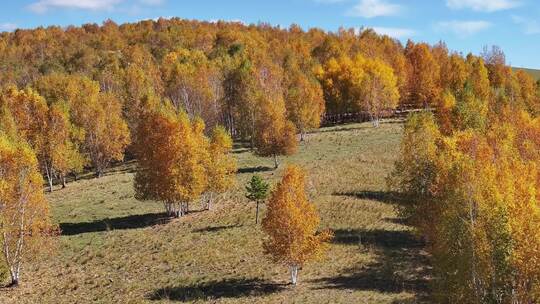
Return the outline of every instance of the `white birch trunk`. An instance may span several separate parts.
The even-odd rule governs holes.
[[[297,265],[293,265],[291,266],[290,267],[291,279],[291,283],[296,286],[297,284],[298,271],[298,267]]]

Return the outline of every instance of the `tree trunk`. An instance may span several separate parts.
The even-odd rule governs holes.
[[[277,169],[279,164],[278,163],[277,155],[275,153],[274,155],[274,159],[275,169]]]
[[[258,224],[259,210],[259,201],[256,201],[256,224]]]
[[[48,190],[51,194],[53,191],[53,182],[52,177],[48,175],[47,177],[49,186],[49,190]]]
[[[66,178],[64,174],[62,174],[61,177],[62,187],[63,189],[66,188],[67,184],[66,182]]]
[[[19,275],[18,271],[14,272],[9,271],[11,272],[11,281],[8,285],[7,287],[17,287],[19,284]]]
[[[49,188],[48,192],[52,193],[53,189],[53,180],[52,173],[48,166],[46,165],[45,164],[45,169],[48,182]]]
[[[171,205],[172,204],[168,202],[164,202],[164,205],[166,212],[167,215],[170,216],[172,215],[171,212],[172,214],[171,209],[172,211]]]
[[[211,210],[213,204],[214,198],[214,194],[213,192],[209,192],[207,195],[207,199],[206,210]]]
[[[374,127],[377,128],[379,127],[379,119],[378,117],[374,117],[372,122]]]
[[[303,142],[304,140],[305,132],[304,131],[300,131],[300,141]]]
[[[293,265],[291,266],[290,267],[291,279],[291,283],[296,286],[297,284],[298,271],[298,267],[297,265]]]

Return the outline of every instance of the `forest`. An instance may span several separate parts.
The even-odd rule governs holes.
[[[263,23],[247,25],[239,22],[207,22],[174,18],[118,24],[110,20],[98,24],[18,30],[0,33],[0,224],[3,272],[7,286],[16,287],[34,274],[30,271],[52,256],[61,256],[67,227],[58,222],[49,199],[80,185],[87,179],[106,181],[113,169],[131,164],[133,171],[129,186],[137,203],[158,205],[169,221],[181,221],[192,216],[213,218],[228,211],[227,201],[246,200],[256,203],[256,225],[262,226],[259,249],[270,262],[287,266],[292,286],[301,285],[305,263],[324,263],[344,233],[329,224],[324,210],[319,213],[313,202],[320,199],[312,190],[315,169],[298,160],[316,140],[324,141],[322,127],[334,132],[349,117],[369,132],[400,132],[393,162],[376,167],[386,194],[391,193],[397,215],[411,228],[413,241],[422,244],[430,271],[423,290],[428,303],[540,303],[540,91],[540,84],[524,69],[515,70],[506,64],[505,53],[497,46],[485,47],[480,55],[454,53],[442,41],[434,45],[409,40],[406,44],[368,29],[342,29],[330,32],[315,28],[304,30],[295,24],[286,29]],[[312,160],[314,165],[340,166],[342,153],[327,149]],[[244,172],[244,151],[260,159],[270,158],[272,166]],[[373,145],[357,135],[346,138],[357,151]],[[257,172],[274,171],[280,174],[274,186]],[[356,176],[343,183],[358,183]]]

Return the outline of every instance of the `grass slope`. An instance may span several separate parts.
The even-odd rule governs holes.
[[[520,70],[522,70],[526,72],[532,76],[536,81],[540,80],[540,70],[536,69],[522,68],[516,67],[511,68],[516,72]]]
[[[385,190],[385,177],[392,168],[402,131],[402,123],[389,120],[376,129],[369,124],[356,124],[322,129],[309,135],[296,155],[282,159],[282,163],[297,163],[303,165],[310,173],[310,192],[321,214],[323,227],[333,229],[336,235],[326,260],[309,264],[299,272],[299,286],[293,288],[287,284],[289,279],[286,267],[272,264],[262,253],[261,242],[263,235],[259,226],[254,225],[254,206],[243,197],[243,186],[255,171],[274,182],[280,177],[283,165],[276,171],[270,169],[273,160],[256,157],[245,148],[237,147],[235,153],[239,163],[238,184],[212,211],[197,212],[199,205],[191,206],[195,211],[184,218],[170,221],[163,216],[161,203],[135,201],[132,186],[134,163],[119,167],[100,179],[87,179],[69,184],[67,189],[56,191],[49,195],[55,219],[63,230],[57,254],[39,263],[29,265],[24,269],[22,284],[17,290],[0,290],[0,303],[153,303],[178,301],[204,303],[414,303],[425,301],[429,271],[422,247],[395,212],[395,196]]]

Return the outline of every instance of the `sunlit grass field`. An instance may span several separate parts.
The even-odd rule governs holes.
[[[214,303],[415,303],[427,301],[429,270],[422,243],[416,239],[394,210],[399,198],[387,190],[385,178],[392,169],[397,153],[403,125],[398,121],[386,121],[377,129],[368,124],[353,124],[321,129],[308,135],[296,155],[281,159],[280,169],[273,170],[273,160],[255,157],[247,148],[238,145],[234,150],[239,170],[236,187],[209,211],[201,211],[199,204],[191,205],[192,212],[184,218],[169,220],[163,214],[163,206],[156,202],[143,202],[135,200],[132,185],[136,164],[128,163],[114,168],[100,179],[84,178],[48,195],[54,218],[63,231],[55,255],[25,267],[21,279],[22,285],[14,290],[0,290],[0,303],[140,303],[179,302]],[[298,287],[289,286],[287,267],[271,263],[262,253],[262,230],[255,223],[255,205],[244,198],[244,184],[256,172],[275,184],[287,163],[301,164],[310,175],[308,190],[321,215],[322,227],[334,230],[335,236],[326,259],[309,264],[300,270]]]

